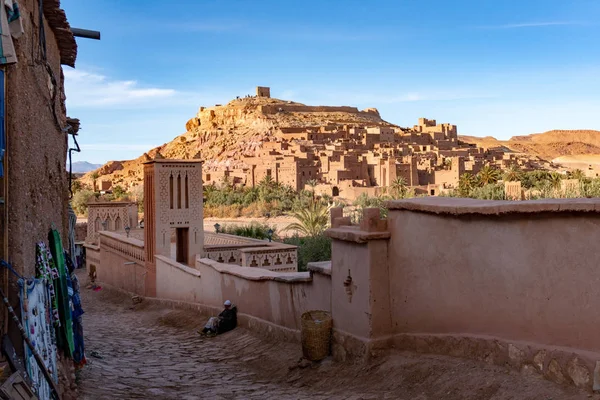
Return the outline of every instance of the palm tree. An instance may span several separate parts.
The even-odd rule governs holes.
[[[510,167],[510,168],[504,175],[504,180],[509,181],[517,181],[521,180],[521,178],[522,174],[520,169],[515,165],[514,165]]]
[[[298,221],[287,226],[283,231],[294,231],[303,236],[309,236],[313,237],[322,234],[327,227],[329,218],[329,207],[321,202],[315,201],[310,201],[308,205],[292,212],[290,215]]]
[[[97,192],[97,181],[99,177],[99,173],[98,172],[94,172],[91,174],[91,178],[93,182],[93,191],[96,192]]]
[[[399,176],[394,179],[391,184],[392,193],[392,197],[397,198],[403,198],[407,188],[406,181],[403,177]]]
[[[553,189],[557,189],[560,188],[562,179],[562,175],[556,172],[554,172],[550,174],[549,181]]]
[[[500,178],[500,171],[487,163],[479,172],[477,175],[478,180],[481,186],[497,183]]]
[[[476,180],[475,176],[469,173],[464,173],[460,176],[459,181],[459,192],[461,197],[467,197],[473,188],[476,184]]]
[[[571,179],[583,180],[585,178],[585,174],[581,169],[577,169],[573,171],[570,174]]]
[[[259,185],[258,185],[260,189],[269,189],[275,186],[275,182],[272,177],[271,175],[265,175],[263,179],[259,182]]]
[[[318,184],[318,181],[314,179],[313,179],[306,181],[306,185],[310,187],[311,188],[312,198],[314,201],[315,197],[315,189]]]

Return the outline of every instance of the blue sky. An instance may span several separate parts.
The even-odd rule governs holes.
[[[102,31],[102,41],[78,38],[79,51],[76,69],[65,67],[68,115],[81,118],[82,128],[79,140],[83,150],[75,159],[99,163],[137,157],[149,148],[168,142],[185,131],[185,122],[195,114],[199,106],[210,106],[253,92],[255,86],[270,86],[272,96],[317,105],[347,105],[378,108],[384,119],[402,126],[412,126],[420,116],[457,124],[460,134],[503,138],[555,129],[600,129],[600,0],[485,0],[301,1],[193,0],[187,1],[127,0],[61,0],[72,27]]]

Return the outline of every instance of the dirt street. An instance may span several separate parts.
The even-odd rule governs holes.
[[[128,296],[104,290],[94,292],[82,286],[87,366],[78,373],[79,398],[84,399],[309,399],[411,399],[419,400],[486,399],[588,399],[588,395],[571,388],[563,388],[535,376],[526,376],[506,369],[468,360],[393,352],[366,365],[338,364],[329,360],[303,369],[290,367],[296,365],[301,353],[299,345],[265,340],[242,328],[212,339],[201,338],[196,332],[208,317],[191,311],[175,310],[146,302],[134,306]],[[81,276],[82,283],[86,282],[85,276]]]

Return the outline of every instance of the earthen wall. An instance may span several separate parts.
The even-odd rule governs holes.
[[[238,307],[238,312],[298,332],[300,328],[300,317],[303,312],[310,310],[331,310],[331,281],[330,274],[320,272],[280,273],[259,269],[219,263],[208,259],[197,258],[195,268],[186,267],[166,257],[156,256],[157,274],[157,297],[167,299],[201,304],[220,309],[224,301],[229,300]]]
[[[278,105],[263,105],[258,108],[265,114],[272,114],[280,112],[280,108],[284,112],[339,112],[358,113],[359,111],[356,107],[340,106],[341,107],[329,106],[315,106],[295,105],[291,105],[282,104]]]
[[[389,202],[389,227],[391,234],[388,255],[392,332],[399,347],[431,352],[440,352],[484,359],[486,350],[491,363],[511,363],[519,368],[530,362],[543,375],[554,380],[591,388],[591,375],[600,353],[600,340],[596,331],[600,318],[594,309],[600,298],[596,258],[589,255],[600,232],[600,201],[588,199],[518,202],[431,198]]]
[[[13,41],[19,62],[6,66],[6,117],[8,193],[7,197],[8,217],[8,252],[5,256],[19,273],[29,276],[34,275],[35,261],[35,246],[37,242],[47,240],[49,228],[54,227],[61,233],[63,244],[67,248],[67,230],[68,178],[66,170],[67,136],[56,124],[51,110],[52,98],[49,88],[49,74],[40,59],[38,31],[39,1],[23,0],[19,2],[25,34]],[[60,126],[66,126],[66,113],[64,101],[64,89],[59,50],[54,33],[44,17],[48,62],[58,85],[53,89],[57,92],[55,109]]]

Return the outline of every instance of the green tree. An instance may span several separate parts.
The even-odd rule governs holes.
[[[482,200],[504,200],[505,198],[504,186],[501,184],[496,183],[492,184],[489,184],[479,187],[474,188],[469,197]]]
[[[534,171],[530,171],[522,175],[521,183],[524,188],[529,189],[537,187],[541,181],[545,181],[549,178],[550,174],[546,171],[542,170],[536,170]]]
[[[550,175],[549,179],[548,179],[553,189],[558,189],[560,188],[563,177],[562,175],[556,172],[552,172]]]
[[[314,201],[315,197],[315,191],[317,184],[318,186],[318,181],[314,179],[313,179],[306,181],[306,185],[310,187],[311,189],[312,198]]]
[[[503,179],[506,181],[520,181],[522,177],[522,172],[517,165],[512,165],[504,174]]]
[[[88,202],[91,198],[95,196],[95,192],[88,189],[83,189],[75,193],[74,193],[71,204],[73,209],[77,215],[87,215]]]
[[[459,178],[459,193],[461,197],[468,197],[471,191],[476,185],[477,181],[475,176],[469,173],[463,173]]]
[[[407,188],[406,181],[404,177],[398,176],[392,181],[391,185],[392,197],[395,199],[403,198],[405,196]]]
[[[287,226],[283,231],[295,231],[304,236],[316,236],[322,234],[327,227],[329,219],[329,207],[326,205],[318,201],[311,201],[306,207],[293,211],[290,215],[298,221]]]
[[[275,187],[275,182],[272,177],[271,175],[265,175],[265,176],[259,183],[259,189],[271,189]]]
[[[112,190],[113,194],[116,199],[120,199],[124,198],[127,194],[126,190],[121,186],[119,185],[115,185]]]
[[[78,179],[73,179],[71,183],[71,188],[74,194],[78,192],[83,189],[83,185],[81,181]]]
[[[570,178],[572,179],[576,179],[581,181],[585,179],[585,173],[580,169],[576,169],[570,173]]]
[[[477,176],[478,181],[481,187],[489,184],[495,184],[500,178],[500,171],[487,163],[479,172]]]
[[[97,189],[97,181],[99,177],[100,176],[98,172],[97,173],[96,171],[91,174],[91,178],[93,183],[93,191],[95,192],[99,191]]]

